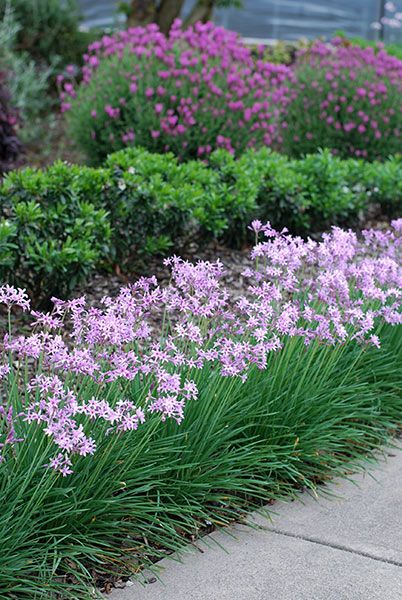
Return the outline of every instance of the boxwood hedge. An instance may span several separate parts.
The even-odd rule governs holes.
[[[275,227],[286,226],[291,232],[306,236],[322,231],[335,224],[354,226],[374,207],[390,217],[400,214],[402,206],[402,157],[394,156],[382,163],[338,159],[325,150],[294,161],[266,149],[247,152],[238,159],[222,149],[213,153],[208,163],[201,161],[180,162],[171,154],[158,155],[138,148],[121,151],[109,156],[102,168],[92,168],[57,162],[45,170],[24,169],[10,173],[0,187],[0,279],[28,288],[31,295],[39,299],[55,294],[67,294],[94,269],[117,262],[128,269],[139,258],[151,254],[179,251],[188,241],[218,239],[235,246],[247,242],[247,225],[254,218],[270,220]]]

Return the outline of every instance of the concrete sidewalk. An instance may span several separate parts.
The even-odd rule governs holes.
[[[336,481],[328,487],[338,498],[317,500],[307,493],[301,496],[302,502],[279,503],[271,507],[275,512],[272,523],[257,515],[252,515],[250,519],[264,528],[255,530],[239,525],[228,530],[216,532],[196,543],[200,550],[184,554],[182,564],[169,558],[159,563],[163,569],[160,574],[161,580],[143,586],[136,582],[121,590],[116,590],[108,597],[114,600],[402,600],[402,451],[389,450],[387,463],[382,462],[369,474],[354,476],[355,484],[344,480]],[[218,546],[223,545],[227,553]]]

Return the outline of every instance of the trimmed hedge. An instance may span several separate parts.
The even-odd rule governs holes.
[[[180,162],[171,154],[160,155],[133,148],[110,155],[102,168],[92,168],[57,162],[46,170],[26,169],[9,174],[0,188],[0,276],[3,280],[26,288],[35,299],[68,293],[94,269],[113,263],[130,263],[151,254],[173,252],[180,249],[190,240],[220,239],[231,245],[239,245],[247,241],[247,226],[252,219],[270,220],[275,227],[287,227],[291,232],[303,235],[324,231],[332,225],[355,225],[374,203],[388,216],[400,215],[402,206],[402,157],[392,157],[383,163],[367,163],[361,160],[342,160],[325,151],[295,161],[265,149],[256,152],[248,151],[237,160],[223,149],[213,153],[208,164],[201,161]]]
[[[72,166],[59,162],[46,171],[35,170],[30,168],[9,173],[0,189],[0,279],[26,288],[34,299],[48,298],[55,294],[67,294],[110,255],[111,228],[107,211],[95,198],[101,187],[102,173],[84,167]]]
[[[212,168],[219,169],[221,175],[234,190],[241,186],[242,193],[246,193],[246,181],[249,186],[248,193],[254,196],[254,214],[248,214],[241,224],[236,220],[234,229],[228,228],[227,237],[236,237],[243,232],[248,221],[256,216],[263,221],[269,220],[276,228],[287,227],[291,232],[306,235],[324,231],[334,225],[350,226],[357,225],[365,216],[369,208],[376,205],[381,212],[390,217],[400,215],[402,208],[402,156],[392,156],[384,162],[368,163],[360,159],[341,159],[333,155],[327,150],[308,155],[301,159],[290,159],[281,154],[271,152],[268,148],[255,152],[249,151],[236,161],[229,153],[219,152],[212,154],[210,163]]]
[[[109,155],[105,165],[109,169],[111,190],[105,199],[118,239],[116,250],[119,260],[123,260],[134,251],[148,254],[166,250],[195,238],[218,238],[223,236],[225,231],[244,227],[255,210],[255,199],[258,189],[256,183],[248,180],[248,172],[238,169],[236,179],[232,181],[227,179],[224,168],[211,168],[202,161],[179,162],[173,154],[153,154],[142,149],[132,148]],[[215,154],[221,161],[230,156],[225,150]]]

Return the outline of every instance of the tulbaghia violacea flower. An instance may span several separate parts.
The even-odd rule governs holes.
[[[21,307],[24,311],[29,310],[30,306],[30,302],[27,294],[25,289],[15,288],[9,285],[5,284],[0,287],[0,303],[5,305],[9,308],[15,305]]]
[[[10,405],[0,406],[0,455],[2,461],[13,456],[12,450],[29,432],[29,427],[39,427],[55,448],[47,465],[65,477],[73,472],[76,459],[94,454],[104,435],[126,435],[142,426],[147,419],[173,420],[180,424],[185,417],[186,404],[198,398],[197,372],[207,366],[220,376],[247,379],[251,367],[268,370],[270,353],[281,351],[288,338],[301,338],[305,344],[342,345],[346,343],[381,346],[377,325],[383,321],[392,325],[402,323],[401,220],[395,220],[388,231],[365,230],[359,238],[354,232],[334,228],[318,242],[291,236],[286,230],[276,231],[268,224],[252,223],[253,232],[263,237],[252,250],[250,264],[244,274],[250,284],[242,297],[235,296],[223,282],[224,268],[220,262],[200,261],[194,265],[175,256],[165,262],[171,269],[171,282],[161,288],[155,278],[142,278],[134,284],[123,287],[115,298],[104,297],[98,307],[89,306],[84,297],[65,301],[54,299],[54,311],[47,314],[33,312],[35,331],[26,336],[4,336],[0,379],[8,394],[8,386],[21,390],[18,412]],[[30,304],[24,291],[2,286],[2,299],[8,308],[16,304],[26,311]],[[28,382],[23,376],[30,373]]]

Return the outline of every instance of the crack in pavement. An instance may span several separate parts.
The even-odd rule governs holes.
[[[284,530],[267,527],[266,526],[265,530],[274,533],[288,537],[296,539],[300,539],[309,542],[339,550],[362,556],[380,562],[391,564],[402,568],[402,562],[397,560],[383,558],[369,552],[358,550],[339,544],[327,542],[315,537],[309,536],[304,536],[300,534],[295,534]]]

